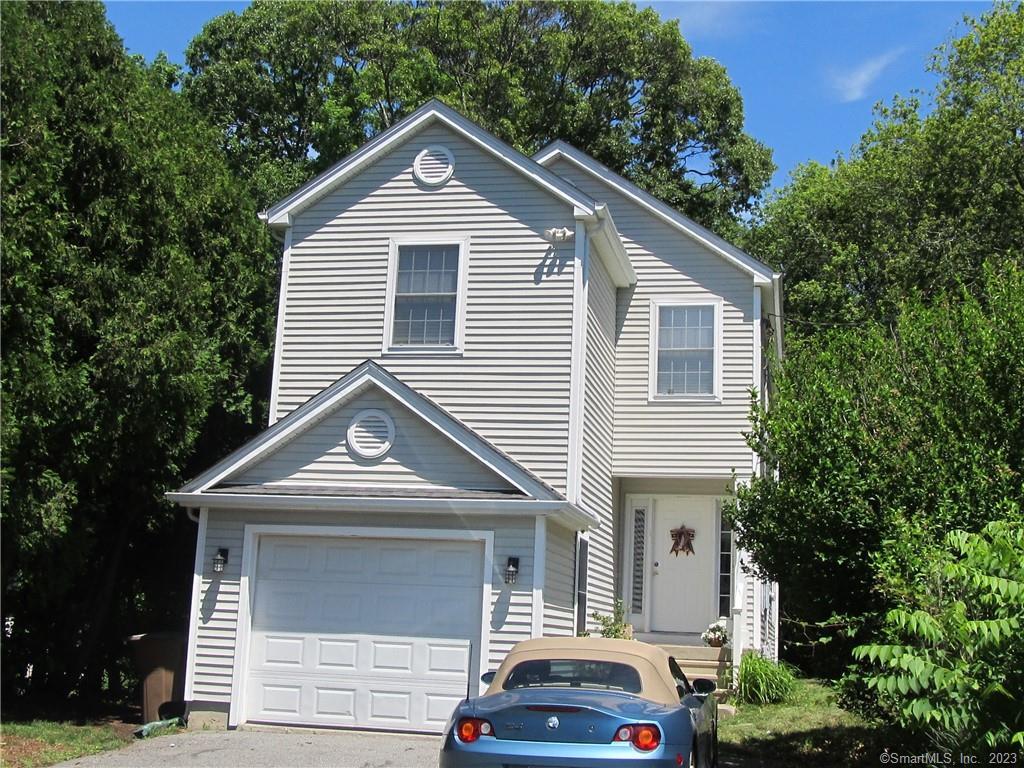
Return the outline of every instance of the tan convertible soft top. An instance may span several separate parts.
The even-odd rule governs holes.
[[[680,700],[676,688],[676,682],[669,669],[669,654],[661,648],[638,641],[600,638],[537,638],[521,642],[514,646],[500,666],[486,693],[488,695],[501,692],[505,681],[512,669],[522,661],[537,660],[576,659],[625,663],[637,670],[641,679],[641,690],[639,696],[650,701],[671,706],[678,705]]]

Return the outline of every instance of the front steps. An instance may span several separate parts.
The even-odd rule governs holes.
[[[663,644],[657,644],[674,658],[688,679],[707,678],[714,680],[720,688],[727,687],[731,681],[732,671],[732,649],[725,647],[717,648],[704,646]]]

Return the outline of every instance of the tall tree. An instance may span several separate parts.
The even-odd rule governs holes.
[[[175,74],[164,61],[149,69],[127,55],[98,3],[39,3],[3,3],[2,126],[2,413],[2,571],[5,632],[2,668],[4,692],[96,695],[104,675],[115,689],[121,679],[122,637],[140,629],[181,625],[190,568],[181,554],[193,532],[181,513],[173,514],[161,497],[189,468],[232,444],[258,411],[252,379],[268,356],[275,266],[253,204],[233,178],[218,149],[219,137],[170,86]]]
[[[694,58],[675,21],[662,21],[654,11],[624,3],[572,2],[487,3],[477,1],[410,3],[354,2],[277,3],[258,0],[240,14],[228,13],[209,22],[189,46],[185,93],[224,131],[224,146],[235,165],[251,178],[261,203],[269,203],[434,96],[443,100],[528,155],[557,137],[570,142],[705,224],[729,229],[765,187],[773,170],[769,150],[743,132],[743,102],[720,64],[708,58]]]
[[[781,583],[782,606],[790,620],[839,624],[876,640],[885,610],[896,605],[917,607],[925,558],[952,528],[977,533],[991,517],[1024,500],[1024,164],[1024,7],[998,4],[992,11],[967,22],[966,34],[940,48],[932,67],[941,75],[930,113],[921,115],[917,102],[902,100],[882,111],[853,156],[830,167],[806,165],[768,207],[750,236],[750,249],[786,270],[790,349],[780,367],[770,412],[756,411],[750,440],[772,469],[741,492],[734,510],[743,544],[753,552],[765,573]],[[814,647],[835,673],[849,663],[852,638]],[[810,628],[810,640],[831,634],[828,629]]]
[[[1024,5],[1001,4],[977,19],[967,19],[965,33],[938,49],[929,67],[940,79],[927,105],[916,99],[896,99],[892,105],[878,109],[877,120],[850,155],[827,167],[813,163],[798,168],[790,185],[769,202],[747,241],[748,249],[786,272],[788,318],[798,322],[841,323],[870,318],[891,319],[903,297],[916,296],[927,299],[959,284],[980,285],[984,262],[1020,260],[1024,251]]]

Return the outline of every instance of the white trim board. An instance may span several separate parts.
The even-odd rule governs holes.
[[[200,507],[197,535],[190,609],[184,689],[184,698],[187,703],[194,699],[194,691],[195,661],[198,633],[198,622],[200,606],[201,588],[205,557],[205,547],[209,513],[207,509]]]
[[[589,213],[594,213],[596,202],[568,182],[530,158],[520,153],[440,101],[433,99],[297,190],[262,213],[260,217],[273,227],[290,226],[295,215],[394,146],[430,123],[440,122],[522,174],[556,197]]]
[[[587,350],[589,267],[588,242],[583,222],[577,218],[574,247],[573,278],[572,333],[571,341],[569,423],[567,446],[566,481],[566,494],[572,503],[579,504],[581,500],[584,403]]]
[[[557,158],[562,158],[601,181],[672,226],[708,248],[743,271],[751,275],[757,284],[771,284],[774,273],[771,268],[667,205],[584,153],[563,141],[555,141],[533,156],[536,161],[545,166]]]
[[[525,517],[548,515],[574,530],[581,530],[597,527],[600,523],[593,514],[564,500],[508,499],[464,499],[328,496],[313,496],[231,493],[216,492],[212,493],[165,493],[170,501],[189,507],[240,509],[305,510],[356,512],[456,513],[465,516],[492,514]]]
[[[290,227],[285,231],[282,258],[280,288],[278,302],[278,312],[276,325],[272,382],[268,418],[268,426],[274,424],[277,420],[277,411],[280,383],[279,385],[283,352],[284,334],[284,325],[286,306],[286,298],[289,275],[292,244],[292,228]]]
[[[373,538],[422,539],[448,541],[480,541],[484,545],[482,583],[481,630],[477,670],[485,670],[489,655],[490,624],[489,617],[493,577],[493,531],[453,529],[415,529],[339,526],[302,525],[248,524],[244,528],[238,612],[228,724],[232,728],[244,723],[246,672],[248,668],[251,622],[252,591],[254,587],[259,538],[263,536],[306,536]],[[484,692],[482,682],[478,692]]]
[[[544,597],[546,570],[547,518],[543,516],[538,516],[535,521],[532,602],[531,625],[531,637],[542,637],[544,633],[544,618],[545,614]]]

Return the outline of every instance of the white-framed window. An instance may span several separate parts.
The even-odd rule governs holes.
[[[461,353],[464,339],[466,281],[469,252],[469,237],[432,237],[404,236],[391,238],[383,349],[384,354],[442,354]]]
[[[655,400],[721,400],[722,314],[722,301],[718,297],[666,297],[653,299],[651,303],[650,376],[650,399]]]

